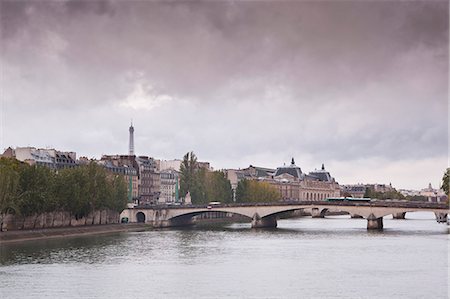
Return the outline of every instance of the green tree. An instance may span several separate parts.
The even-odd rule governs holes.
[[[97,164],[91,161],[87,166],[81,167],[87,177],[87,185],[88,199],[91,211],[107,208],[114,205],[113,189],[112,182],[109,182],[107,178],[107,173],[105,169]]]
[[[206,197],[208,202],[217,201],[225,203],[229,203],[233,201],[233,196],[231,184],[229,180],[225,176],[224,172],[220,171],[215,171],[213,172],[207,172],[204,177],[205,181],[206,191]]]
[[[442,188],[447,196],[450,197],[449,187],[450,169],[450,168],[447,168],[443,176],[442,181]]]
[[[182,162],[180,166],[180,196],[185,197],[189,190],[192,194],[192,190],[199,186],[194,186],[196,182],[195,181],[198,175],[197,173],[198,169],[197,158],[192,151],[185,154],[183,158]]]
[[[127,192],[127,186],[125,181],[123,177],[118,175],[113,178],[112,183],[112,188],[113,186],[111,200],[112,198],[111,204],[109,208],[115,211],[119,212],[123,211],[126,207],[128,201]]]
[[[25,166],[20,164],[17,160],[8,158],[0,158],[0,229],[3,224],[4,215],[12,213],[17,213],[19,212],[18,208],[16,204],[16,200],[18,195],[18,189],[20,174],[20,169]]]
[[[194,204],[204,204],[209,202],[207,192],[207,179],[206,181],[207,174],[207,170],[202,168],[197,168],[194,173],[192,177],[191,187],[190,192],[193,205]]]
[[[240,181],[239,181],[237,186],[236,189],[236,202],[246,202],[248,198],[248,180],[244,179]]]
[[[282,198],[276,187],[272,186],[270,183],[262,181],[250,180],[243,180],[238,183],[236,194],[236,202],[249,202],[253,203],[262,202],[271,202],[278,201]]]
[[[370,187],[366,187],[365,192],[363,196],[365,198],[373,198],[373,194],[374,192],[373,188]]]
[[[376,192],[373,187],[367,187],[365,193],[363,197],[366,198],[374,198],[382,200],[391,199],[405,199],[405,196],[401,194],[401,193],[394,189],[392,191],[382,192]]]
[[[95,210],[104,209],[109,209],[119,212],[126,208],[127,198],[127,187],[123,176],[110,174],[102,167],[94,163],[70,169],[64,169],[57,172],[41,166],[30,166],[14,159],[0,158],[0,228],[4,217],[7,213],[18,213],[26,216],[33,215],[37,216],[43,212],[60,211],[66,211],[78,219]]]
[[[228,202],[232,202],[232,190],[230,182],[226,178],[224,173],[220,171],[211,172],[203,168],[200,168],[198,164],[196,155],[192,152],[189,152],[184,155],[180,168],[180,195],[185,197],[189,190],[193,204],[204,204],[213,201],[218,201],[226,203]]]
[[[59,172],[55,185],[57,200],[61,209],[70,213],[78,219],[87,215],[91,210],[92,205],[89,199],[89,177],[86,165],[72,169],[64,169]]]
[[[17,205],[20,211],[20,213],[26,216],[43,213],[54,209],[52,199],[54,196],[53,192],[54,174],[48,167],[33,165],[35,166],[24,167],[20,172],[18,188]]]

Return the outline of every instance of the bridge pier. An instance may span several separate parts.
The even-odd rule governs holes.
[[[312,208],[311,210],[311,214],[312,218],[324,218],[324,214],[326,213],[321,213],[322,211],[320,209],[316,208]]]
[[[260,218],[258,214],[255,214],[252,219],[251,227],[254,228],[276,228],[277,226],[277,221],[276,216],[268,216],[261,218]]]
[[[436,217],[436,221],[439,223],[446,223],[447,221],[447,217],[449,216],[445,213],[435,213]]]
[[[394,213],[393,215],[393,219],[405,219],[406,212],[402,212],[404,213]]]
[[[367,224],[367,229],[370,230],[382,230],[383,228],[383,217],[376,218],[372,213],[367,219],[368,223]]]

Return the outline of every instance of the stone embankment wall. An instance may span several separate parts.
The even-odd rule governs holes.
[[[91,213],[85,217],[79,219],[67,212],[51,212],[24,217],[19,215],[14,215],[10,214],[2,216],[1,231],[17,230],[38,229],[47,228],[84,226],[104,224],[108,224],[119,223],[119,212],[108,210],[100,210]]]

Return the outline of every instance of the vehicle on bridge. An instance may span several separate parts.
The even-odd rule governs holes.
[[[370,198],[362,198],[344,197],[338,197],[336,198],[327,198],[327,201],[330,202],[340,202],[344,201],[349,202],[369,202],[373,200]]]
[[[215,201],[211,201],[213,202],[209,202],[207,208],[210,209],[215,206],[220,206],[221,204],[221,202]]]

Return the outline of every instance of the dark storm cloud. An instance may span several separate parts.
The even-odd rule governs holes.
[[[254,159],[276,166],[290,155],[305,156],[305,160],[350,161],[357,159],[414,160],[447,156],[448,40],[448,1],[325,1],[307,2],[285,1],[276,2],[118,1],[1,1],[1,56],[3,96],[6,108],[5,127],[20,128],[15,136],[5,136],[4,147],[14,142],[18,145],[48,138],[53,140],[45,143],[58,145],[55,140],[64,139],[64,144],[87,154],[124,151],[120,144],[126,137],[125,123],[132,117],[140,124],[143,153],[168,158],[178,157],[190,148],[199,151],[208,159],[221,161],[223,167],[237,167],[233,160],[248,164]],[[50,133],[31,136],[23,122],[38,121],[43,117],[52,121],[42,131],[52,128]],[[86,132],[78,143],[69,140],[80,132]],[[101,149],[93,142],[100,139],[109,148]],[[58,127],[60,116],[64,119],[64,129]],[[228,152],[229,160],[222,158],[220,152]],[[122,129],[124,135],[115,134]]]

